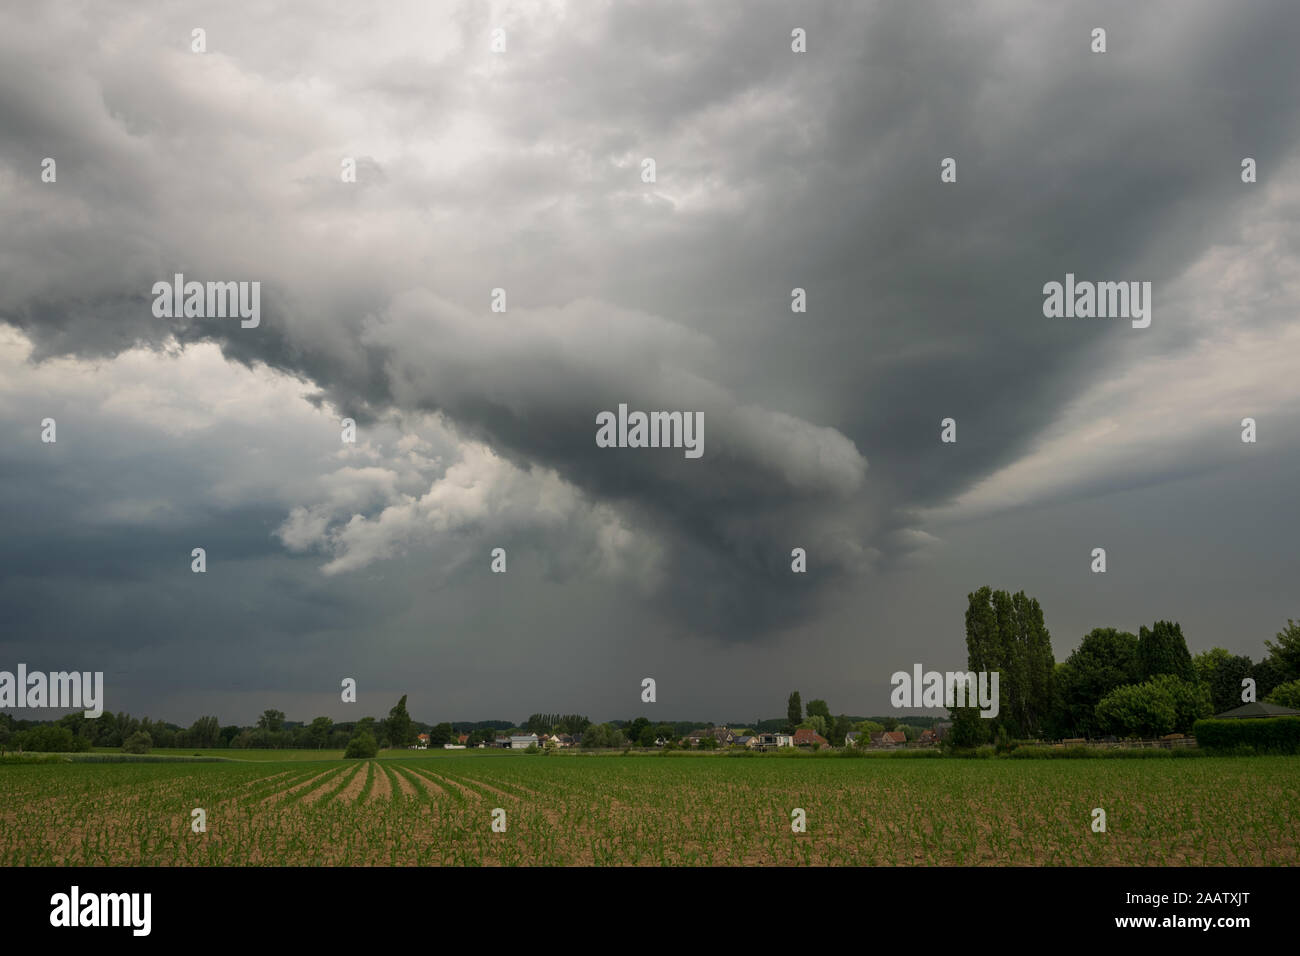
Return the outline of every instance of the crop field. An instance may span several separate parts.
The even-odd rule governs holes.
[[[0,865],[1038,865],[1295,865],[1300,862],[1300,757],[1133,760],[978,760],[766,759],[471,755],[396,756],[366,761],[311,760],[298,755],[277,762],[0,764]],[[807,832],[792,833],[791,814],[796,807],[806,811]],[[205,809],[207,832],[191,831],[192,809]],[[1092,810],[1106,811],[1106,833],[1092,832]],[[492,831],[493,811],[504,810],[505,832]]]

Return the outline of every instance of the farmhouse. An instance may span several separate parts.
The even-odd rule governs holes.
[[[535,734],[527,734],[525,735],[512,735],[509,739],[509,749],[525,749],[530,746],[539,746],[539,737]]]
[[[793,739],[793,745],[801,747],[811,747],[814,749],[828,749],[830,745],[827,739],[810,728],[796,729]]]

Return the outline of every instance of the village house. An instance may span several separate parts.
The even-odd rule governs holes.
[[[703,739],[710,737],[714,739],[719,747],[728,746],[736,741],[737,735],[726,727],[712,727],[693,731],[685,738],[691,747],[698,747]]]
[[[428,749],[430,737],[430,735],[426,733],[419,733],[417,736],[417,742],[412,748],[423,750]]]
[[[793,745],[799,747],[811,747],[814,749],[827,749],[830,745],[828,740],[811,728],[804,728],[796,730],[793,736]]]
[[[794,746],[793,735],[782,733],[770,733],[758,735],[759,742],[758,749],[762,751],[766,751],[783,747],[790,747]]]

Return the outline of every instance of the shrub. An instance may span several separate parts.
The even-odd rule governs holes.
[[[355,758],[372,758],[376,756],[378,751],[378,744],[372,733],[363,730],[355,734],[349,741],[344,755],[344,759]]]
[[[66,727],[55,725],[43,725],[15,733],[7,747],[32,752],[56,752],[61,753],[82,752],[90,749],[89,741],[76,736]]]
[[[1199,747],[1220,752],[1244,752],[1244,748],[1249,748],[1255,753],[1300,754],[1300,717],[1282,717],[1251,719],[1210,719],[1197,721],[1192,731],[1197,739]]]
[[[1300,710],[1300,679],[1276,686],[1265,700],[1269,703]]]
[[[1141,684],[1127,685],[1116,688],[1099,701],[1094,712],[1103,731],[1122,736],[1161,736],[1172,731],[1189,732],[1196,721],[1210,716],[1213,709],[1208,689],[1202,684],[1189,682],[1169,674],[1161,674]]]
[[[122,746],[123,752],[133,754],[147,754],[152,746],[153,742],[149,734],[144,731],[136,731],[127,737]]]

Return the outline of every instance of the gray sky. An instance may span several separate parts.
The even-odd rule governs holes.
[[[0,586],[0,668],[104,670],[107,707],[187,723],[205,712],[236,723],[276,706],[295,719],[383,714],[403,692],[416,719],[521,719],[533,711],[724,720],[780,715],[793,688],[844,713],[886,713],[892,671],[963,666],[965,595],[985,584],[1038,597],[1060,661],[1090,628],[1179,620],[1193,652],[1218,645],[1256,658],[1297,606],[1295,481],[1300,465],[1298,8],[1290,2],[1178,3],[471,3],[210,5],[9,7],[0,25]],[[704,412],[706,453],[595,446],[595,415],[619,406]],[[261,282],[261,320],[154,317],[151,286],[180,272],[188,279]],[[1044,318],[1043,284],[1078,279],[1152,283],[1152,320]],[[358,679],[359,705],[339,702],[341,678]],[[791,573],[791,548],[808,549],[808,573]],[[190,572],[191,548],[207,549],[207,573]],[[356,444],[339,441],[344,416],[359,422]],[[640,703],[644,676],[657,679],[658,702]],[[508,552],[507,574],[489,572],[494,547]],[[1107,549],[1107,574],[1090,573],[1094,547]],[[807,313],[791,313],[792,288],[807,289]],[[1107,53],[1091,53],[1093,27],[1107,29]],[[946,416],[957,419],[957,443],[938,440]],[[1258,443],[1239,440],[1246,416],[1258,421]],[[939,181],[944,157],[957,159],[957,182]],[[1242,158],[1257,160],[1258,182],[1242,183]],[[57,420],[57,443],[40,442],[44,417]],[[342,158],[356,158],[357,182],[341,182]],[[807,53],[791,52],[793,28],[807,30]],[[206,53],[191,52],[192,29],[206,29]],[[507,312],[489,309],[496,287],[507,290]],[[41,181],[43,158],[56,159],[57,181]]]

